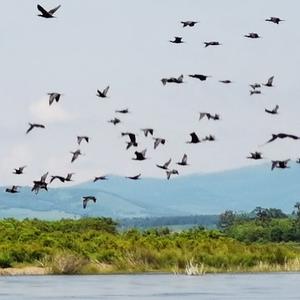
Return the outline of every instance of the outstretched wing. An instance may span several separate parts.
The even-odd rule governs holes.
[[[187,164],[187,156],[188,155],[184,154],[182,160],[182,164]]]
[[[271,86],[273,84],[274,76],[273,76],[269,78],[267,82],[268,83],[266,84]]]
[[[164,165],[165,168],[169,168],[167,167],[169,166],[171,162],[171,157]]]
[[[273,134],[271,139],[266,142],[266,144],[271,142],[277,139],[277,135]]]
[[[49,172],[45,173],[41,178],[41,182],[45,182],[45,181],[47,177]]]
[[[49,15],[50,12],[46,11],[42,6],[38,4],[37,7],[38,10],[44,15]]]
[[[103,91],[104,96],[106,96],[108,91],[110,87],[108,85]]]
[[[62,5],[58,5],[58,6],[50,10],[49,9],[49,14],[53,15],[61,6]]]

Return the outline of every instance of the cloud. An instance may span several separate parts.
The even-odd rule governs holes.
[[[49,123],[52,123],[65,122],[70,120],[74,118],[73,117],[70,113],[66,112],[59,103],[54,103],[50,106],[49,107],[48,100],[49,99],[44,98],[32,104],[31,104],[29,108],[30,112],[34,118],[34,121],[41,121]]]

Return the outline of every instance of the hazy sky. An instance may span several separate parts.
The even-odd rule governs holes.
[[[259,163],[244,158],[252,151],[262,151],[268,161],[272,159],[296,158],[300,153],[300,142],[288,140],[280,141],[258,147],[271,137],[271,133],[286,132],[300,135],[300,90],[298,79],[300,61],[299,4],[296,0],[284,1],[262,0],[212,0],[208,1],[196,0],[116,0],[102,1],[98,0],[44,1],[39,3],[49,9],[61,4],[54,20],[37,17],[36,1],[9,0],[1,4],[1,48],[0,97],[1,101],[0,122],[1,141],[0,156],[0,184],[29,184],[47,171],[54,175],[64,175],[68,172],[75,172],[75,180],[79,182],[104,174],[134,175],[141,172],[144,176],[165,177],[165,172],[154,166],[158,163],[163,163],[172,156],[173,162],[179,161],[184,153],[188,154],[190,166],[178,169],[181,174],[218,171]],[[149,159],[143,162],[132,161],[135,148],[125,151],[127,137],[121,137],[121,131],[132,131],[138,134],[139,150],[146,148]],[[156,136],[166,138],[168,142],[154,151],[152,138],[145,139],[140,130],[144,127],[154,127]],[[262,95],[249,96],[249,83],[265,82],[271,75],[275,76],[273,88],[262,88]],[[89,144],[83,144],[80,148],[85,155],[72,164],[70,151],[78,149],[76,135],[87,135],[92,138]],[[186,144],[192,131],[203,137],[208,134],[215,134],[217,142],[192,145]],[[185,74],[184,84],[162,86],[160,78]],[[123,122],[116,126],[106,122],[116,116],[114,110],[128,107],[131,113],[127,115],[118,115]],[[222,121],[198,120],[200,110],[221,114]],[[60,102],[49,107],[47,93],[54,91],[64,94]],[[29,121],[46,124],[46,129],[35,129],[26,136]],[[186,76],[195,73],[205,74],[213,76],[204,83]],[[96,95],[96,89],[104,89],[109,84],[109,99],[99,99]],[[196,20],[201,22],[192,28],[181,28],[181,20]],[[28,165],[24,176],[12,175],[12,169],[22,165]],[[263,108],[273,108],[277,103],[280,107],[278,116],[267,115]],[[278,16],[286,20],[279,25],[263,21],[271,16]],[[204,48],[203,41],[219,40],[223,46]],[[250,32],[258,32],[263,38],[256,40],[247,39],[242,36]],[[176,45],[167,42],[177,34],[187,43]],[[235,81],[230,85],[223,85],[217,81],[223,79]]]

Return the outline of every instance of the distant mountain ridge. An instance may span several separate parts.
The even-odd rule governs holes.
[[[42,191],[37,195],[33,194],[28,186],[21,188],[21,193],[12,195],[4,192],[0,194],[0,217],[13,217],[20,218],[29,217],[48,218],[52,219],[65,217],[96,216],[105,216],[115,218],[144,217],[153,216],[171,216],[205,214],[218,214],[227,209],[238,211],[249,211],[258,206],[279,208],[286,212],[291,212],[295,202],[300,201],[300,165],[293,163],[289,169],[271,171],[269,165],[261,165],[215,173],[205,174],[195,174],[186,176],[172,177],[171,180],[151,178],[143,178],[137,181],[130,180],[119,176],[110,176],[108,180],[95,182],[85,182],[73,186],[58,188],[49,188],[49,192]],[[81,197],[85,195],[93,195],[97,197],[97,204],[89,203],[87,210],[82,209]],[[6,188],[2,187],[2,192]]]

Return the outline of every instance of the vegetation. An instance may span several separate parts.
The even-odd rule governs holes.
[[[19,221],[12,219],[5,219],[0,221],[0,266],[4,268],[31,265],[44,267],[48,273],[61,274],[123,272],[146,272],[151,271],[162,272],[185,272],[186,268],[196,266],[200,268],[200,273],[213,272],[238,271],[296,270],[300,270],[300,248],[294,243],[250,242],[244,238],[232,238],[236,234],[241,231],[238,226],[246,226],[247,222],[256,222],[248,219],[244,225],[233,223],[232,227],[228,227],[223,230],[208,230],[200,227],[179,232],[171,232],[168,228],[152,229],[142,231],[133,229],[122,232],[117,232],[117,224],[109,218],[85,218],[78,220],[44,221],[34,219]],[[288,227],[289,219],[283,218],[271,220],[270,223],[277,222]],[[248,236],[252,228],[248,228],[249,232],[244,231],[244,235]]]

